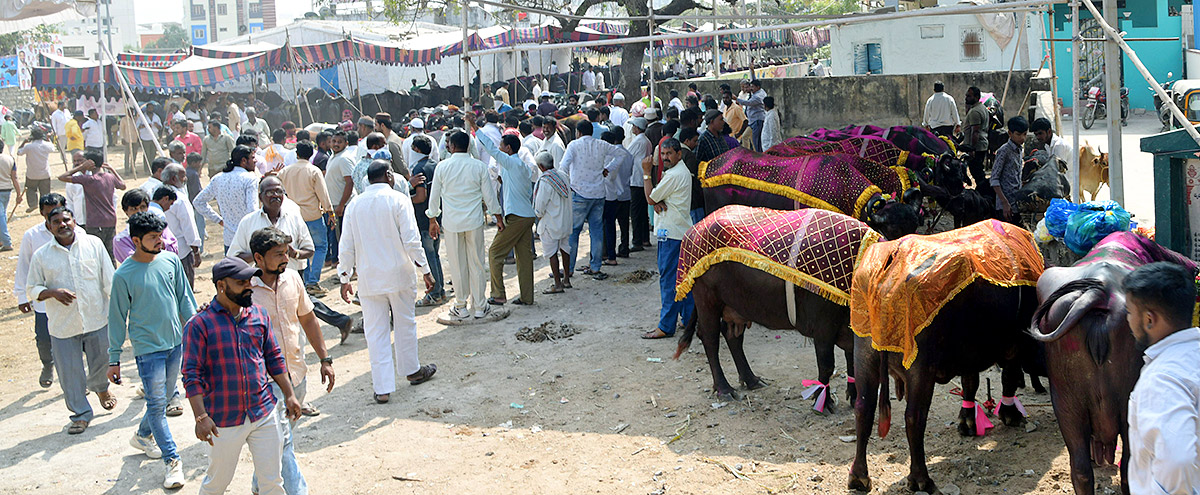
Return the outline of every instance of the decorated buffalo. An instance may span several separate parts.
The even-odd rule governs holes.
[[[947,383],[956,376],[961,376],[963,399],[958,432],[964,435],[983,435],[991,425],[981,407],[975,403],[980,371],[1001,363],[1003,400],[996,413],[1006,425],[1020,425],[1025,421],[1014,395],[1022,380],[1018,352],[1022,339],[1029,339],[1022,329],[1037,307],[1034,285],[1043,271],[1042,260],[1028,231],[992,219],[960,229],[929,236],[908,236],[899,240],[876,243],[861,256],[853,278],[850,302],[851,328],[855,335],[854,368],[858,395],[855,401],[857,448],[848,483],[849,488],[869,491],[871,486],[866,457],[877,405],[880,413],[879,434],[885,438],[890,428],[889,374],[897,380],[897,397],[907,398],[905,417],[910,454],[909,489],[933,493],[937,490],[926,468],[924,436],[935,383]]]
[[[807,395],[817,398],[815,408],[823,412],[834,403],[829,387],[834,367],[834,345],[845,350],[848,366],[852,365],[852,336],[849,331],[849,291],[855,263],[861,252],[881,237],[864,223],[844,215],[819,209],[783,211],[732,205],[712,213],[688,231],[682,244],[677,284],[677,299],[692,292],[697,310],[680,338],[675,359],[689,346],[694,334],[698,334],[704,346],[718,398],[726,400],[736,397],[721,368],[718,357],[720,336],[724,335],[737,368],[740,382],[748,389],[757,389],[766,383],[752,372],[742,348],[744,333],[749,320],[773,329],[794,329],[815,341],[818,369],[817,380],[803,380]],[[848,397],[854,397],[853,378],[848,383]],[[852,366],[847,376],[854,377]],[[727,324],[722,332],[721,320]]]
[[[1038,296],[1042,302],[1034,317],[1030,334],[1044,345],[1053,406],[1070,458],[1071,477],[1076,495],[1094,494],[1093,462],[1102,465],[1113,465],[1118,437],[1128,447],[1127,411],[1129,398],[1144,360],[1127,322],[1122,282],[1127,275],[1139,266],[1162,261],[1177,263],[1195,271],[1196,264],[1184,257],[1132,232],[1116,232],[1104,238],[1073,266],[1047,269],[1038,282]],[[1125,447],[1120,460],[1123,492],[1129,494],[1128,471],[1130,449]]]

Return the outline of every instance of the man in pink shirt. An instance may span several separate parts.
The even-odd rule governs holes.
[[[172,128],[175,133],[172,140],[181,142],[185,147],[185,155],[192,153],[202,153],[202,139],[196,134],[191,131],[192,127],[191,123],[185,119],[178,119],[172,122]]]

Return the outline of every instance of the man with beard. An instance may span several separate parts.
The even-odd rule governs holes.
[[[165,168],[162,174],[162,179],[165,187],[175,194],[177,199],[165,212],[167,219],[172,231],[181,242],[180,250],[188,253],[181,257],[189,280],[189,286],[194,287],[195,274],[194,269],[200,265],[202,241],[195,220],[195,212],[190,201],[187,201],[186,183],[187,179],[185,167],[172,163]],[[152,195],[152,200],[159,200],[161,188]]]
[[[387,161],[377,160],[368,167],[367,176],[370,185],[350,205],[346,212],[338,272],[343,300],[349,303],[354,292],[350,279],[355,273],[359,274],[359,286],[375,402],[386,403],[396,388],[396,372],[405,375],[411,386],[428,381],[438,371],[435,364],[419,365],[415,315],[416,271],[421,271],[426,291],[432,289],[434,282],[417,227],[411,200],[404,194],[393,190],[394,178]],[[452,148],[456,155],[465,147],[465,135],[451,138]],[[432,235],[436,236],[436,201],[430,210]],[[476,162],[476,187],[483,185],[482,164]],[[468,277],[456,277],[464,286],[468,284]]]
[[[100,239],[79,231],[75,225],[73,212],[63,206],[52,210],[47,220],[55,240],[40,248],[32,257],[26,282],[26,292],[36,300],[44,302],[48,318],[54,359],[67,406],[72,413],[68,434],[81,434],[93,418],[93,411],[85,394],[88,389],[96,393],[103,408],[110,411],[116,404],[116,398],[109,392],[105,374],[108,342],[106,325],[109,294],[113,272],[111,259]]]
[[[184,333],[183,367],[184,385],[195,419],[195,433],[198,439],[210,444],[209,464],[199,494],[223,494],[234,476],[243,445],[249,446],[260,495],[285,495],[281,472],[283,445],[279,415],[275,413],[277,400],[268,385],[272,380],[282,393],[287,420],[299,419],[301,407],[293,392],[283,351],[271,329],[270,318],[263,308],[254,304],[251,279],[264,273],[239,258],[227,257],[216,263],[211,271],[217,294],[210,304],[187,323]]]
[[[167,223],[149,211],[134,214],[129,220],[130,236],[136,248],[132,256],[124,261],[114,273],[108,314],[109,356],[108,379],[114,383],[121,384],[120,358],[127,335],[132,345],[136,363],[145,394],[146,410],[136,433],[129,443],[151,458],[162,458],[168,470],[163,486],[168,489],[181,487],[184,483],[183,468],[165,416],[168,399],[174,395],[181,364],[183,324],[194,314],[196,305],[193,293],[182,263],[174,253],[164,252],[161,237]]]
[[[303,281],[297,271],[289,269],[292,237],[275,227],[267,227],[254,231],[249,240],[255,264],[262,272],[260,276],[251,279],[252,296],[254,303],[264,309],[269,317],[275,339],[281,347],[296,400],[303,403],[306,393],[306,377],[307,365],[304,359],[303,343],[306,337],[320,361],[321,382],[326,385],[327,394],[334,387],[333,359],[328,355],[318,321],[314,314],[314,306],[305,292]],[[285,491],[291,495],[308,493],[306,481],[296,462],[293,431],[295,423],[290,421],[283,429],[282,475]],[[279,408],[285,403],[282,389],[273,384],[271,388]],[[252,480],[252,492],[258,493],[257,477]],[[286,410],[280,410],[280,414],[286,414]]]
[[[1193,326],[1194,280],[1191,271],[1175,263],[1159,262],[1143,266],[1128,275],[1123,282],[1126,299],[1128,323],[1137,342],[1144,350],[1145,364],[1129,399],[1128,428],[1130,456],[1129,477],[1129,492],[1139,494],[1192,494],[1200,484],[1200,457],[1197,453],[1200,429],[1200,370],[1195,366],[1200,359],[1200,330]]]

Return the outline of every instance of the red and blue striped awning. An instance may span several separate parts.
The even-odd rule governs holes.
[[[155,54],[151,54],[131,52],[124,52],[116,54],[116,59],[118,64],[144,68],[165,68],[173,66],[188,57],[189,53]]]

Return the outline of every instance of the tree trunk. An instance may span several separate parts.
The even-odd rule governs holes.
[[[623,44],[621,54],[621,81],[618,87],[626,97],[626,102],[631,104],[641,98],[642,72],[644,66],[645,52],[650,43]],[[630,17],[649,15],[649,6],[647,0],[626,0],[623,4]],[[644,21],[631,21],[628,36],[633,37],[649,36],[650,32],[649,22]],[[653,79],[653,67],[649,76]]]

